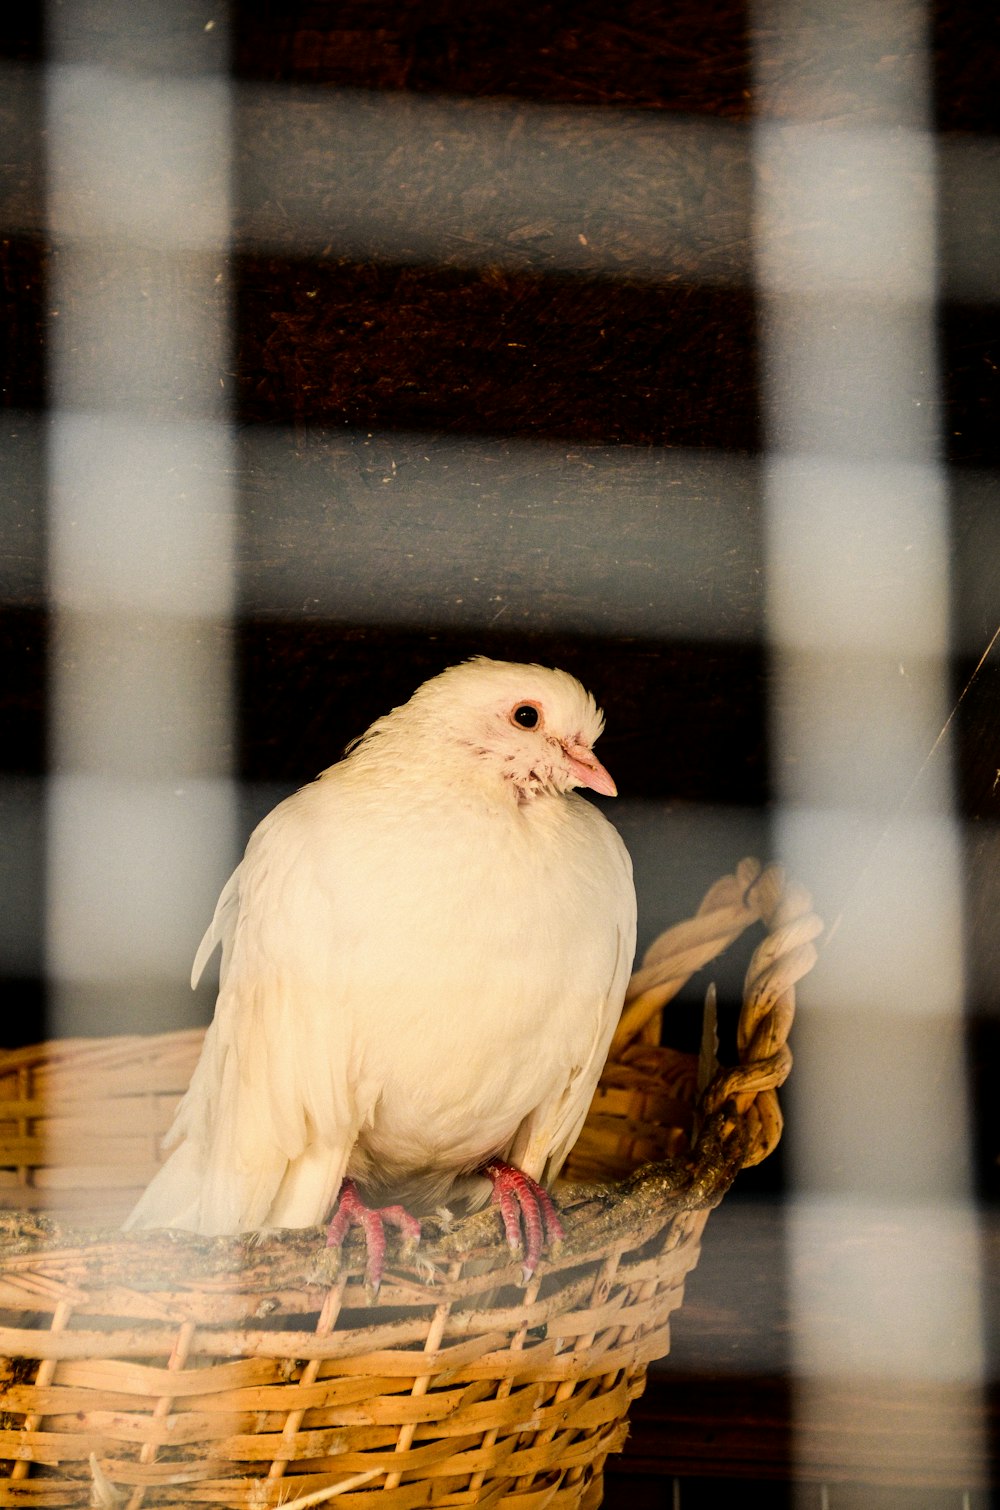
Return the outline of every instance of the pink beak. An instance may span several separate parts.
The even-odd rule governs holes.
[[[609,772],[596,758],[590,748],[583,744],[565,743],[562,747],[570,768],[580,785],[591,789],[605,796],[617,796],[617,786]]]

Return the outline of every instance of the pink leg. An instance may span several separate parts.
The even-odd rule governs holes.
[[[363,1202],[353,1180],[345,1179],[342,1184],[335,1212],[329,1224],[327,1234],[327,1246],[341,1247],[351,1226],[359,1226],[363,1229],[366,1251],[366,1283],[374,1295],[378,1293],[382,1280],[386,1250],[385,1221],[397,1228],[411,1245],[419,1243],[421,1232],[420,1223],[399,1204],[374,1209]]]
[[[548,1191],[516,1167],[494,1158],[481,1170],[493,1183],[492,1201],[499,1206],[509,1247],[514,1254],[524,1253],[524,1282],[534,1273],[546,1242],[555,1249],[566,1235]]]

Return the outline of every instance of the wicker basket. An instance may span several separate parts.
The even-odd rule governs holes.
[[[608,1069],[558,1197],[568,1237],[559,1254],[546,1257],[526,1289],[489,1209],[442,1231],[429,1224],[418,1255],[407,1260],[392,1247],[378,1306],[365,1303],[362,1251],[350,1243],[335,1275],[319,1231],[209,1240],[182,1233],[121,1235],[113,1228],[157,1167],[158,1146],[199,1052],[200,1032],[58,1043],[0,1056],[0,1341],[0,1505],[304,1507],[334,1500],[375,1510],[490,1503],[527,1510],[600,1504],[603,1460],[624,1443],[629,1403],[643,1389],[646,1365],[669,1351],[669,1315],[679,1305],[707,1215],[742,1166],[764,1157],[781,1134],[775,1089],[787,1075],[795,983],[811,968],[819,925],[805,893],[746,860],[709,891],[696,916],[660,937],[635,975]],[[686,980],[756,921],[767,930],[748,967],[736,1069],[708,1074],[711,1051],[690,1057],[657,1047],[659,1013]]]

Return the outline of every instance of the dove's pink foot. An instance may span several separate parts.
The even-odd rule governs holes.
[[[327,1234],[327,1246],[341,1247],[351,1226],[359,1226],[363,1229],[366,1251],[366,1284],[376,1296],[382,1281],[386,1250],[385,1222],[395,1226],[413,1247],[420,1241],[421,1224],[399,1204],[373,1209],[362,1200],[353,1180],[345,1179],[342,1184],[335,1212],[329,1224]]]
[[[534,1273],[546,1242],[554,1248],[564,1239],[564,1230],[548,1192],[533,1179],[514,1166],[495,1158],[484,1166],[482,1171],[493,1183],[492,1202],[499,1206],[509,1247],[515,1255],[523,1250],[524,1259],[523,1274],[526,1283]]]

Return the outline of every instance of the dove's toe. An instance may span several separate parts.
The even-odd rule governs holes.
[[[378,1294],[384,1271],[386,1248],[385,1223],[394,1226],[403,1234],[404,1244],[414,1248],[419,1242],[421,1233],[420,1223],[399,1204],[378,1208],[368,1206],[362,1199],[353,1180],[348,1179],[343,1182],[334,1214],[329,1224],[327,1234],[327,1246],[341,1248],[350,1228],[358,1225],[363,1231],[366,1250],[366,1285],[373,1297]]]
[[[515,1254],[523,1252],[525,1283],[533,1275],[546,1244],[553,1249],[557,1249],[565,1234],[551,1197],[541,1185],[518,1168],[497,1158],[484,1165],[483,1172],[493,1183],[492,1201],[499,1206],[509,1247]]]

